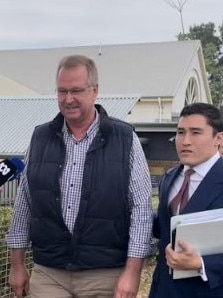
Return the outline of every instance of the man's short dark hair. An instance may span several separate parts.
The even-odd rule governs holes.
[[[204,116],[207,120],[208,125],[210,125],[213,129],[214,135],[218,132],[222,132],[223,130],[223,118],[219,109],[213,105],[212,104],[204,103],[194,103],[184,107],[180,114],[180,117],[186,117],[191,115],[195,115],[195,114]]]

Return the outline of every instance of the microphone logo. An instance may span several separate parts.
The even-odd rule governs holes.
[[[0,186],[7,182],[18,178],[20,173],[22,172],[25,166],[25,164],[18,158],[12,158],[11,160],[7,159],[3,160],[0,161]]]
[[[4,162],[4,161],[0,163],[0,174],[1,172],[3,176],[7,175],[10,171],[11,170]]]

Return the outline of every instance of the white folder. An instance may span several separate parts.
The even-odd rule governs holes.
[[[197,252],[200,256],[216,254],[223,253],[223,208],[217,209],[180,215],[173,216],[171,219],[171,242],[173,246],[175,251],[179,251],[178,241],[182,240],[189,243]],[[199,276],[199,272],[195,270],[175,270],[172,271],[173,279],[186,278],[192,277]]]

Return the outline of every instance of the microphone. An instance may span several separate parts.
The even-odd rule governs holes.
[[[0,186],[1,186],[7,182],[18,178],[19,175],[23,170],[25,166],[21,159],[17,158],[12,158],[11,160],[7,159],[0,161]]]

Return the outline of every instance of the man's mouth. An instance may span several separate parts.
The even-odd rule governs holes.
[[[192,153],[192,150],[184,149],[180,151],[182,152],[180,153],[185,154]]]
[[[69,110],[73,110],[79,108],[79,106],[66,106],[66,109]]]

